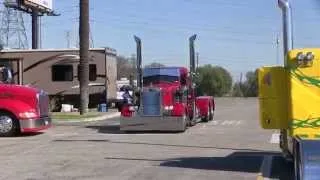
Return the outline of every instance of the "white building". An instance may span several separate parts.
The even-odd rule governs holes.
[[[117,80],[116,84],[118,92],[120,88],[125,85],[130,85],[130,80],[126,78],[122,78],[119,80]],[[133,80],[134,86],[137,86],[137,80]]]

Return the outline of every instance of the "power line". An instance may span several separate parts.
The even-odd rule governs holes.
[[[217,31],[221,30],[219,28],[211,27],[207,25],[194,25],[193,27],[188,26],[180,27],[182,26],[178,27],[178,28],[191,30],[189,29],[195,29],[196,26],[199,27],[201,27],[201,29],[199,28],[199,31],[203,31],[207,32],[212,31]],[[233,28],[231,27],[226,27],[228,28],[223,28],[224,33],[233,34],[238,34],[250,36],[262,36],[258,33],[249,32],[233,31],[229,31]],[[123,23],[127,23],[141,25],[150,25],[154,26],[156,24],[150,24],[150,22],[154,23],[155,21],[158,22],[157,19],[151,18],[150,21],[147,21],[141,22],[141,20],[137,19],[132,19],[135,21],[129,22],[121,22]],[[109,24],[110,20],[108,18],[107,21],[97,20],[92,20],[95,22],[99,22],[105,24],[108,22]],[[124,19],[123,17],[118,16],[119,17],[110,21],[117,22]],[[134,17],[138,17],[133,15],[135,14],[130,14],[127,16],[131,18]],[[118,17],[113,15],[112,14],[113,13],[109,13],[111,18]],[[309,37],[307,38],[303,38],[306,39],[314,39],[314,37]],[[167,24],[159,24],[159,26],[164,25],[164,26],[169,25]],[[274,32],[275,31],[274,29],[270,29],[270,31]],[[234,4],[232,4],[232,6],[237,6]],[[220,3],[223,1],[217,1]],[[198,4],[200,3],[198,2],[197,2]],[[257,30],[256,27],[255,30]],[[105,16],[108,17],[109,17],[109,16]],[[170,27],[171,25],[169,24]]]
[[[175,31],[186,31],[195,30],[203,32],[212,32],[212,31],[216,32],[220,31],[219,33],[225,34],[244,35],[252,37],[261,37],[261,33],[250,32],[246,31],[236,31],[232,30],[231,31],[232,27],[214,27],[206,25],[196,24],[192,26],[177,24],[174,25],[165,23],[158,21],[143,21],[139,20],[133,21],[119,22],[124,19],[122,18],[117,18],[113,19],[109,19],[105,21],[99,20],[91,20],[91,22],[95,22],[103,24],[110,23],[110,22],[121,23],[120,26],[128,26],[128,24],[135,25],[142,25],[145,27],[144,28],[152,26],[151,28],[156,30],[160,28],[156,26],[160,26],[161,28],[165,27],[166,29],[165,30],[171,31],[172,29]],[[255,28],[255,31],[259,31],[260,32],[264,30],[265,31],[270,31],[270,37],[271,37],[278,31],[275,29],[260,29],[260,30]],[[309,36],[311,37],[303,37],[303,39],[308,40],[314,40],[314,37]],[[72,18],[75,19],[77,18]],[[169,27],[171,28],[166,28]]]
[[[240,3],[242,4],[232,2],[232,3],[225,1],[217,1],[219,2],[212,1],[208,2],[210,1],[192,2],[190,1],[188,2],[194,5],[192,7],[188,7],[188,13],[192,14],[195,13],[204,12],[203,8],[194,8],[198,5],[205,5],[207,6],[212,5],[211,7],[219,9],[231,10],[234,8],[238,8],[243,10],[244,11],[248,12],[248,9],[257,8],[252,6],[252,4],[253,4],[262,8],[265,8],[265,4],[260,6],[261,2],[257,1],[253,3]],[[254,14],[246,16],[246,20],[250,18],[251,19],[255,19],[259,18],[261,24],[265,20],[266,20],[271,23],[278,19],[278,13],[277,16],[263,16],[255,14]],[[125,11],[125,13],[131,13],[126,15],[128,16],[126,17],[131,17],[136,15],[137,13],[136,9],[141,7],[142,6],[138,3],[134,3],[129,9],[134,11]],[[315,22],[320,20],[320,16],[317,16],[317,18],[308,17],[300,20],[300,16],[297,17],[295,17],[295,20],[298,21],[308,22],[311,21]],[[150,12],[154,12],[154,8],[144,8],[143,11],[138,11],[141,12],[146,13]],[[105,11],[109,12],[116,9],[111,7],[112,8],[104,8]],[[276,3],[270,2],[270,5],[274,5]],[[311,8],[313,7],[307,9],[311,9],[318,10],[317,8]],[[115,13],[111,13],[107,15],[109,16],[114,14]],[[169,11],[166,11],[166,14],[169,14]],[[164,17],[164,13],[162,13],[161,16]],[[128,6],[131,4],[127,3],[126,5]],[[174,8],[173,12],[177,12]],[[166,16],[170,19],[171,17]],[[106,6],[109,7],[111,6]],[[151,10],[148,9],[153,9]]]

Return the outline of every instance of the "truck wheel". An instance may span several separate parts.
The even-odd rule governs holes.
[[[183,123],[183,129],[180,131],[178,132],[185,132],[187,128],[188,124],[188,119],[186,113],[182,116],[183,121],[184,125]]]
[[[4,112],[0,112],[0,136],[4,137],[8,137],[16,135],[19,133],[19,124],[17,119],[12,115],[8,113]]]
[[[208,122],[210,118],[210,109],[208,106],[207,114],[203,119],[202,117],[202,122]]]
[[[119,113],[120,111],[121,113],[122,108],[119,104],[117,107]]]
[[[214,111],[211,107],[210,109],[210,114],[209,119],[210,121],[213,120],[214,115]]]

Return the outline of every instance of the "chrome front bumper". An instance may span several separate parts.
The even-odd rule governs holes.
[[[138,115],[131,117],[121,117],[120,120],[120,130],[125,131],[184,131],[186,127],[186,119],[182,118],[183,117],[163,116],[136,116]]]
[[[41,117],[43,118],[35,119],[25,119],[18,121],[20,122],[20,126],[21,132],[34,132],[46,129],[50,127],[52,122],[51,118],[49,117]]]

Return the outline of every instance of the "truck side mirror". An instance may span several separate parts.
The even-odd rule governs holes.
[[[182,77],[180,81],[182,85],[186,85],[187,83],[186,78],[184,77]]]
[[[2,69],[1,74],[2,78],[1,81],[7,84],[10,84],[12,81],[13,76],[11,71],[10,69],[5,67],[5,68]]]
[[[175,92],[175,96],[178,97],[182,97],[183,96],[183,92],[180,90],[176,90]]]

